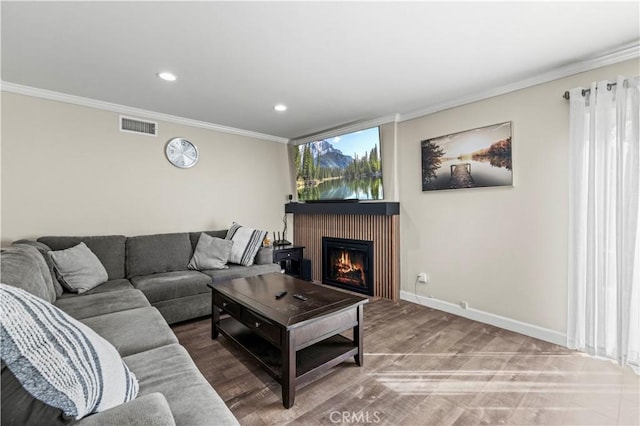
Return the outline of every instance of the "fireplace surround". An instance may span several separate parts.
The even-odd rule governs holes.
[[[322,237],[322,283],[372,296],[374,295],[374,254],[372,241],[341,238]]]
[[[395,300],[399,300],[400,276],[400,247],[399,243],[400,219],[398,202],[319,203],[292,203],[285,204],[285,212],[293,215],[294,243],[305,247],[304,256],[311,261],[311,279],[319,284],[322,280],[322,237],[346,238],[373,241],[375,255],[374,262],[374,296]]]

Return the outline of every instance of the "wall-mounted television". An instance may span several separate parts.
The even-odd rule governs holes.
[[[293,158],[296,175],[298,201],[342,201],[383,200],[382,167],[380,144],[380,131],[378,127],[366,129],[301,144],[293,147]]]

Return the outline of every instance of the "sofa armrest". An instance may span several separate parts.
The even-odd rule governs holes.
[[[165,396],[158,392],[138,397],[136,399],[104,411],[86,417],[80,420],[77,425],[87,426],[110,425],[134,425],[157,426],[175,426],[175,421]]]

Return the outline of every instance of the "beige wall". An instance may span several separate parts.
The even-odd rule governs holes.
[[[140,234],[211,229],[226,229],[233,221],[271,231],[282,229],[283,206],[289,191],[289,176],[285,144],[229,134],[164,122],[159,122],[159,136],[153,137],[124,133],[118,130],[118,113],[2,92],[2,206],[1,229],[2,247],[19,238],[31,238],[43,235]],[[186,137],[197,145],[201,156],[198,164],[190,169],[178,169],[165,160],[164,149],[167,140],[177,136]]]
[[[401,290],[456,304],[463,300],[476,309],[564,333],[567,301],[568,103],[560,97],[564,90],[600,79],[613,79],[619,74],[638,75],[638,60],[618,64],[404,122],[382,126],[386,200],[399,199],[401,206]],[[45,234],[134,234],[226,228],[233,221],[270,230],[280,230],[285,198],[292,190],[286,145],[162,122],[158,138],[126,134],[117,131],[118,115],[114,113],[2,92],[2,244]],[[505,121],[512,121],[514,187],[422,192],[420,170],[420,140]],[[164,143],[173,136],[185,136],[197,144],[202,158],[196,167],[184,171],[171,166],[164,157]],[[430,284],[415,284],[416,274],[424,271],[430,274]],[[394,166],[394,151],[397,156],[397,171]]]
[[[429,272],[430,284],[417,284],[417,294],[456,304],[466,300],[470,307],[562,333],[566,331],[567,281],[568,177],[569,158],[568,143],[568,103],[561,96],[565,90],[601,79],[615,79],[618,74],[638,75],[639,60],[614,65],[400,123],[398,132],[399,180],[401,212],[402,291],[414,293],[416,275],[420,272]],[[497,123],[512,121],[514,187],[421,192],[420,140]]]

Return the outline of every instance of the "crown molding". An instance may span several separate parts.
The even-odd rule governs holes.
[[[635,41],[604,53],[596,57],[559,67],[534,77],[469,95],[430,105],[415,111],[404,113],[396,113],[369,120],[361,121],[342,126],[336,127],[289,140],[289,144],[296,145],[308,142],[332,137],[392,122],[399,123],[431,114],[448,109],[494,97],[566,77],[628,60],[640,58],[640,41]]]
[[[398,122],[400,115],[398,114],[390,114],[384,116],[372,119],[354,122],[347,125],[340,126],[317,133],[312,134],[290,140],[288,144],[297,145],[309,142],[316,141],[333,137],[374,127],[393,122]]]
[[[413,112],[399,114],[398,122],[406,121],[448,109],[494,97],[566,77],[628,60],[640,58],[640,41],[635,41],[603,54],[595,58],[588,59],[557,68],[531,78],[466,96],[434,104]]]
[[[635,41],[593,58],[587,59],[560,67],[534,77],[480,92],[430,105],[412,112],[391,114],[381,117],[347,124],[297,138],[291,139],[190,119],[77,96],[1,81],[0,87],[2,91],[52,100],[146,118],[169,122],[200,128],[276,142],[295,145],[307,142],[331,137],[393,122],[397,123],[436,113],[448,109],[494,97],[613,64],[640,57],[640,41]]]
[[[131,107],[62,93],[8,82],[2,81],[0,87],[1,91],[68,103],[122,114],[168,122],[199,128],[276,142],[285,144],[289,142],[289,139],[281,137],[245,130],[197,120]]]

